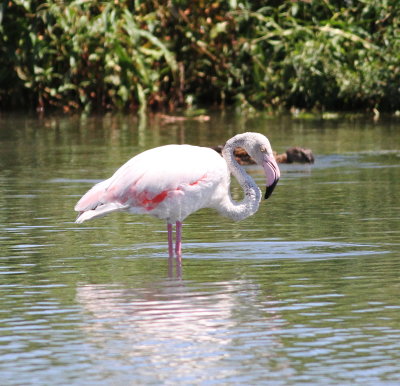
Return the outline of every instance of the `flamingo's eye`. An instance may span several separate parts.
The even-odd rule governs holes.
[[[260,146],[260,150],[262,153],[266,153],[267,151],[266,147],[263,145]]]

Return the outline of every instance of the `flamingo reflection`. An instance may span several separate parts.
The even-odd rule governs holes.
[[[199,283],[169,279],[136,288],[127,288],[121,285],[107,285],[93,284],[83,285],[77,288],[77,299],[83,310],[84,321],[82,325],[86,338],[96,349],[96,354],[99,358],[110,357],[135,371],[135,376],[160,382],[159,373],[171,378],[194,377],[199,379],[212,372],[219,374],[224,369],[234,374],[239,365],[232,358],[238,357],[250,367],[252,362],[242,358],[254,355],[263,362],[273,360],[274,353],[281,344],[277,334],[271,332],[279,328],[280,319],[278,315],[260,310],[256,298],[263,295],[257,285],[245,280],[239,280],[223,282]]]

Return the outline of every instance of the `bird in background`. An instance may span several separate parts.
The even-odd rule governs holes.
[[[79,214],[75,222],[80,223],[118,211],[123,211],[135,214],[148,214],[167,222],[169,258],[175,255],[180,261],[182,253],[182,222],[192,213],[203,208],[213,208],[220,214],[235,221],[244,219],[254,214],[258,210],[262,194],[252,177],[248,175],[243,167],[235,160],[234,151],[236,147],[244,148],[255,161],[264,171],[266,179],[265,200],[270,197],[280,177],[280,171],[275,159],[269,140],[263,134],[248,132],[233,137],[227,141],[222,151],[222,157],[212,149],[198,146],[172,144],[151,149],[136,155],[118,169],[110,178],[95,185],[79,200],[75,207]],[[230,173],[237,179],[244,191],[244,198],[240,201],[233,200],[230,191]],[[173,223],[175,227],[175,246],[173,239]]]

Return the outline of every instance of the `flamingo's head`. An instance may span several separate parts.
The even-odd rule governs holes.
[[[246,133],[248,136],[246,141],[244,141],[243,146],[249,154],[256,162],[258,164],[263,167],[265,173],[266,179],[266,190],[264,198],[267,199],[270,197],[276,186],[279,180],[280,176],[280,171],[276,161],[269,141],[264,135],[257,133]]]

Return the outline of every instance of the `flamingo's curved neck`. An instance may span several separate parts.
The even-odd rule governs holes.
[[[234,201],[231,196],[230,191],[229,193],[219,209],[219,212],[223,215],[237,221],[244,219],[252,215],[257,211],[262,197],[261,192],[252,177],[248,175],[242,166],[238,164],[235,158],[234,153],[235,148],[238,147],[246,148],[245,142],[241,140],[233,140],[236,138],[233,138],[227,142],[222,151],[223,156],[227,163],[229,169],[242,187],[244,191],[244,199],[239,202]]]

